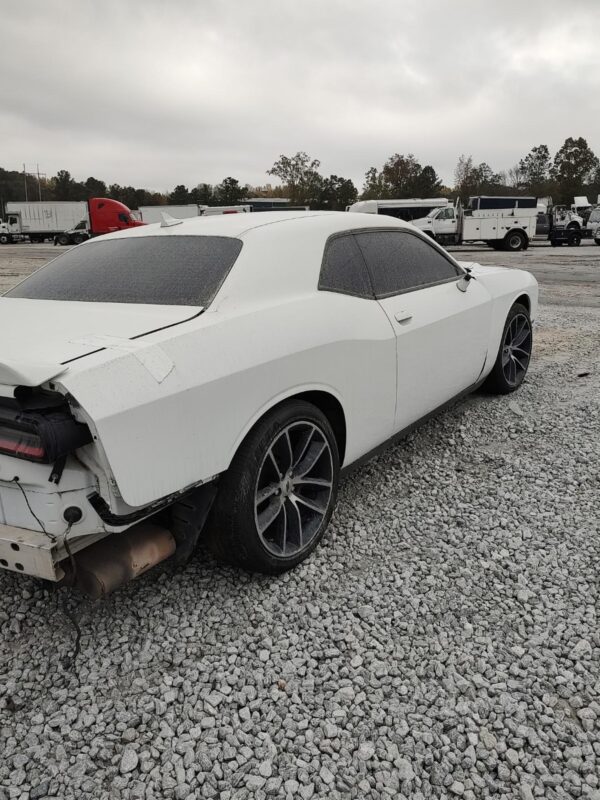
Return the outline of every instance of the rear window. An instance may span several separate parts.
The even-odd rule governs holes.
[[[236,238],[212,236],[148,236],[98,241],[76,247],[54,260],[7,293],[6,297],[69,301],[201,306],[206,307],[210,304],[241,251],[242,241]]]

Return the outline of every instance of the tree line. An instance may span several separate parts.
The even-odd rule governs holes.
[[[539,197],[551,196],[555,203],[572,203],[574,195],[587,195],[593,202],[600,193],[600,162],[584,138],[568,137],[552,158],[548,145],[542,144],[534,147],[510,169],[495,172],[487,162],[475,163],[471,155],[460,155],[455,169],[453,187],[445,186],[432,165],[420,163],[414,154],[394,154],[379,168],[372,166],[366,172],[362,190],[359,194],[352,180],[336,175],[325,176],[320,173],[320,161],[301,151],[292,156],[281,155],[266,173],[281,180],[281,187],[252,187],[229,175],[218,184],[199,183],[191,189],[182,184],[165,193],[105,182],[92,176],[81,182],[75,180],[68,170],[61,170],[51,178],[41,178],[0,168],[0,209],[6,201],[24,201],[26,182],[29,200],[63,200],[82,201],[94,196],[108,197],[121,201],[133,210],[144,205],[159,205],[196,203],[206,205],[236,205],[251,197],[286,196],[295,205],[307,205],[315,209],[341,210],[358,199],[377,199],[443,196],[465,200],[472,195],[531,194]]]

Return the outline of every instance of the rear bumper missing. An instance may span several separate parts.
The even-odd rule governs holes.
[[[62,580],[65,574],[61,562],[68,557],[63,536],[56,538],[40,532],[8,525],[0,524],[0,567],[7,570],[56,582]],[[73,554],[107,536],[107,532],[97,534],[74,537],[69,536],[68,545],[69,551]]]

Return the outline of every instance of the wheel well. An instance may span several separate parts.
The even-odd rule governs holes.
[[[515,304],[518,303],[524,306],[527,310],[529,313],[531,310],[531,302],[529,297],[527,294],[523,294],[515,300]]]
[[[340,465],[344,462],[346,442],[346,422],[344,412],[341,404],[334,396],[326,392],[317,390],[313,391],[309,391],[293,396],[313,404],[326,416],[333,430],[338,448]]]

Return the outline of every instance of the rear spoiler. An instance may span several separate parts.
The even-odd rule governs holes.
[[[25,362],[15,363],[4,359],[0,364],[0,396],[12,397],[16,386],[36,387],[66,371],[68,367],[59,363],[53,364],[41,362]]]

